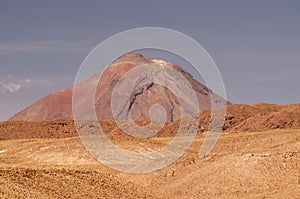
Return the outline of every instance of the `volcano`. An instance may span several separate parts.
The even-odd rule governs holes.
[[[84,81],[76,85],[51,94],[39,100],[10,118],[10,120],[36,121],[54,119],[62,119],[73,120],[72,105],[72,97],[74,86],[88,90],[90,85],[101,77],[96,89],[94,104],[98,120],[113,120],[113,115],[111,105],[112,95],[114,88],[119,80],[130,70],[142,65],[149,64],[157,65],[176,70],[188,81],[193,90],[198,101],[199,110],[212,110],[211,97],[213,97],[215,103],[224,106],[230,103],[214,93],[207,87],[198,81],[189,73],[181,67],[175,64],[161,60],[153,60],[137,52],[131,52],[120,57],[102,71],[100,71]],[[190,100],[190,96],[182,90],[184,82],[178,80],[176,83],[176,94],[164,86],[151,82],[138,87],[134,90],[126,103],[118,103],[118,98],[115,104],[122,105],[118,110],[117,115],[122,115],[129,116],[134,119],[143,119],[147,120],[151,119],[149,114],[149,110],[154,104],[158,104],[164,108],[166,117],[166,121],[174,121],[180,118],[181,113],[181,109],[179,101],[184,101],[188,109],[194,105]],[[83,102],[80,109],[85,110],[86,104]],[[130,81],[139,81],[134,79]],[[81,97],[84,99],[84,95]]]

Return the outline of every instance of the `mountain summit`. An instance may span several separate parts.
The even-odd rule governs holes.
[[[124,81],[124,77],[128,71],[142,65],[150,65],[163,66],[168,70],[160,71],[156,68],[144,74],[144,78],[149,78],[149,73],[162,73],[162,77],[174,81],[176,94],[163,85],[150,82],[135,88],[125,103],[118,102],[123,99],[120,93],[120,99],[114,99],[114,104],[118,105],[116,115],[123,119],[129,116],[133,119],[141,119],[150,120],[149,110],[154,104],[158,104],[165,109],[166,121],[174,121],[180,118],[181,110],[180,101],[185,103],[187,110],[194,105],[191,101],[189,94],[182,90],[184,82],[179,80],[172,75],[171,69],[176,71],[188,81],[194,91],[195,95],[198,100],[199,110],[211,110],[211,97],[213,94],[216,103],[220,103],[220,105],[225,105],[230,103],[215,94],[208,88],[199,82],[189,73],[178,65],[162,60],[152,60],[145,56],[137,52],[131,52],[120,57],[102,71],[98,72],[88,79],[75,86],[79,88],[88,90],[90,85],[101,77],[101,81],[98,82],[95,95],[95,108],[97,116],[99,120],[113,120],[113,115],[111,105],[112,96],[114,88],[120,80]],[[32,121],[54,119],[73,119],[72,110],[72,97],[74,86],[69,88],[53,93],[39,100],[25,109],[13,116],[10,120],[19,120]],[[142,79],[129,79],[133,85]],[[85,110],[86,105],[84,99],[80,109]],[[159,78],[154,75],[150,77],[154,80]],[[126,93],[126,86],[122,85],[125,89],[122,91]]]

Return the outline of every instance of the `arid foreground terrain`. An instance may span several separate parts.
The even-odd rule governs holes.
[[[161,170],[146,174],[132,174],[119,172],[97,162],[85,149],[75,131],[71,121],[57,120],[53,121],[29,122],[5,122],[0,124],[0,198],[208,198],[300,198],[300,129],[290,129],[286,128],[255,132],[233,132],[229,131],[222,134],[215,147],[208,157],[199,160],[198,153],[205,133],[199,133],[191,146],[181,158],[171,165]],[[150,139],[138,140],[121,134],[114,130],[114,124],[108,122],[103,127],[112,133],[107,135],[114,143],[127,150],[142,151],[151,148],[158,148],[168,143],[172,136],[168,134]]]

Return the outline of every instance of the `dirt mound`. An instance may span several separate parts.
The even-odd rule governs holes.
[[[258,103],[253,105],[232,105],[227,107],[226,121],[224,128],[227,131],[235,132],[256,131],[262,131],[274,129],[300,129],[300,108],[299,104],[285,105],[266,104],[262,103]]]

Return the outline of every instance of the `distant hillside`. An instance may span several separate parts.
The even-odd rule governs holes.
[[[258,103],[253,105],[237,104],[231,105],[227,107],[227,112],[224,127],[224,132],[237,132],[262,131],[274,129],[300,129],[300,104],[284,105]],[[46,121],[37,121],[33,122],[25,121],[9,121],[0,123],[0,140],[27,138],[52,138],[71,137],[78,136],[73,124],[73,121],[67,120],[50,120]],[[161,131],[156,134],[159,136],[174,136],[179,125],[179,121],[174,122],[168,122]],[[123,133],[122,132],[113,121],[100,121],[101,125],[105,132],[111,135]],[[206,132],[210,119],[210,111],[201,111],[199,133]],[[146,125],[148,122],[144,120],[136,122],[141,125]]]

